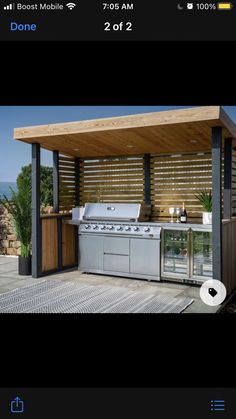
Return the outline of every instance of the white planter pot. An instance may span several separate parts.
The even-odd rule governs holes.
[[[203,217],[203,224],[206,225],[211,225],[212,223],[212,212],[204,212],[202,213]]]

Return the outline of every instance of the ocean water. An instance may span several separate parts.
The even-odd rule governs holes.
[[[13,190],[17,190],[17,187],[16,182],[0,182],[0,197],[3,197],[4,194],[7,198],[9,198],[11,197],[11,193],[9,189],[9,185]]]

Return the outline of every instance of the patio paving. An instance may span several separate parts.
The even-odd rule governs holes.
[[[154,294],[167,293],[171,294],[173,297],[182,296],[193,298],[194,302],[183,313],[215,313],[220,306],[211,307],[204,304],[200,298],[199,291],[199,287],[192,286],[175,283],[161,282],[149,282],[142,280],[137,280],[133,279],[107,276],[90,274],[84,274],[75,269],[43,277],[45,278],[54,280],[83,282],[83,283],[95,285],[107,285],[117,287],[126,287],[132,291],[140,291]],[[28,285],[32,284],[34,280],[31,276],[18,276],[18,258],[14,257],[0,256],[0,294]]]

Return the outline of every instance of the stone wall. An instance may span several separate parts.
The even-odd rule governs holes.
[[[0,204],[0,255],[19,255],[20,253],[20,242],[16,240],[12,219],[9,213]]]

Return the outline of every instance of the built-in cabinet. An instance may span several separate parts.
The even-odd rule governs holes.
[[[88,272],[92,272],[105,273],[113,275],[129,276],[133,277],[160,280],[160,240],[152,239],[121,237],[106,237],[89,234],[79,235],[79,269]]]
[[[181,228],[162,228],[161,241],[157,239],[151,239],[127,237],[109,237],[93,234],[84,234],[79,236],[79,269],[86,272],[103,273],[113,275],[126,276],[158,280],[163,279],[198,282],[200,283],[207,279],[212,277],[212,234],[210,230],[203,229]]]
[[[50,214],[41,216],[42,251],[42,260],[41,273],[45,274],[48,272],[55,271],[74,266],[77,264],[77,250],[76,246],[77,238],[77,226],[66,224],[65,221],[71,218],[68,216],[64,216],[61,214]]]
[[[212,235],[211,231],[187,229],[181,230],[165,228],[162,233],[162,249],[161,256],[162,264],[161,274],[162,278],[169,278],[197,280],[203,281],[208,278],[212,278]]]

